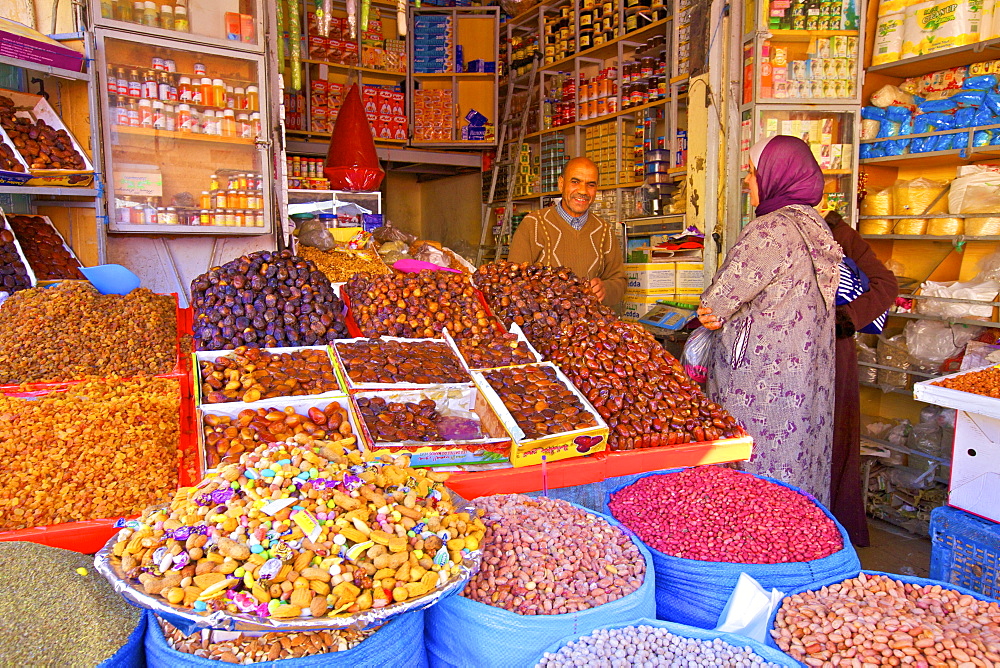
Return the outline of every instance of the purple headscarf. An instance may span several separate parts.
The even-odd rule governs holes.
[[[787,206],[797,204],[812,206],[819,204],[822,199],[824,184],[823,174],[807,143],[796,137],[782,135],[778,135],[770,138],[759,152],[759,160],[755,165],[760,202],[756,209],[757,216],[761,216]],[[751,156],[756,152],[751,148]]]

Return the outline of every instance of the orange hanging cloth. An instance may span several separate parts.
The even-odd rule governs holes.
[[[348,91],[332,132],[324,173],[333,190],[362,191],[373,191],[378,189],[385,175],[379,164],[372,133],[356,83]]]

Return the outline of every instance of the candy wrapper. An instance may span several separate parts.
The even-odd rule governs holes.
[[[296,631],[345,628],[362,629],[381,624],[397,614],[424,608],[461,589],[478,568],[485,528],[473,509],[459,509],[441,481],[448,475],[410,468],[405,457],[390,458],[357,452],[335,452],[323,443],[300,435],[285,443],[262,444],[193,487],[179,489],[170,505],[148,509],[140,519],[123,522],[123,529],[95,556],[95,566],[130,603],[156,612],[187,634],[203,628],[246,631]]]

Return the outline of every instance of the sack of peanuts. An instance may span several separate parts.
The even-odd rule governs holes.
[[[617,665],[619,651],[624,651],[630,666],[667,665],[745,666],[749,668],[772,668],[778,666],[799,666],[798,662],[774,648],[741,635],[707,630],[679,624],[649,619],[639,619],[631,622],[604,626],[591,632],[577,633],[562,639],[549,647],[537,661],[536,668],[573,668],[580,666]]]
[[[654,616],[653,573],[649,552],[612,519],[562,500],[513,494],[484,497],[471,502],[487,513],[482,519],[488,530],[482,542],[483,556],[479,572],[459,595],[451,596],[427,610],[427,649],[431,665],[467,668],[521,668],[532,665],[549,645],[570,634],[589,631],[600,626]]]
[[[754,578],[765,591],[774,588],[786,593],[826,577],[847,577],[860,570],[860,562],[844,528],[811,496],[782,482],[720,466],[705,466],[648,473],[624,480],[607,497],[607,512],[631,531],[650,549],[655,570],[657,619],[714,630],[742,572]]]
[[[227,663],[264,665],[275,668],[355,668],[363,666],[405,666],[409,668],[426,668],[428,664],[424,644],[424,611],[417,610],[394,617],[383,625],[369,630],[335,629],[308,631],[245,633],[200,629],[187,634],[151,612],[146,632],[146,665],[150,668],[216,668]]]
[[[934,580],[872,571],[860,571],[847,578],[837,577],[818,581],[786,596],[770,621],[768,643],[808,666],[839,665],[901,665],[1000,666],[1000,603],[975,591]]]

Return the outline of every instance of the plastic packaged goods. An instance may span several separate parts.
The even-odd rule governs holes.
[[[900,60],[903,56],[905,12],[899,12],[879,17],[876,24],[875,39],[871,62],[873,66]]]
[[[974,43],[979,41],[979,22],[982,5],[969,2],[954,2],[954,0],[942,0],[938,2],[922,2],[906,7],[903,30],[903,58],[909,58]]]
[[[916,216],[929,213],[947,213],[947,198],[939,196],[947,189],[947,184],[921,177],[907,181],[900,181],[895,184],[894,204],[893,209],[894,215],[901,216],[911,215]],[[893,233],[898,234],[917,235],[926,233],[928,223],[927,219],[919,218],[898,220],[893,227]]]
[[[909,357],[906,347],[906,339],[904,333],[890,338],[879,337],[877,347],[878,364],[886,366],[893,366],[899,368],[909,368]],[[908,386],[908,374],[902,371],[895,371],[883,369],[878,369],[878,385],[887,387],[904,388]]]
[[[927,221],[926,234],[930,235],[945,236],[951,236],[963,234],[965,229],[965,221],[961,218],[929,218]]]
[[[892,187],[869,191],[860,204],[860,215],[867,216],[894,215],[894,191]],[[888,234],[892,232],[893,226],[893,221],[886,219],[860,219],[858,229],[861,234]]]

